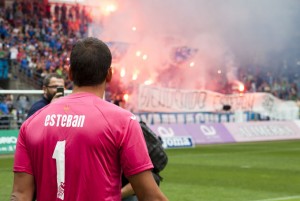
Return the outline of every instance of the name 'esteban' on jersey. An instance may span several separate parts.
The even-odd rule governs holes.
[[[50,115],[46,115],[44,123],[44,126],[59,127],[83,127],[85,120],[85,115],[76,115],[56,114],[52,114]]]

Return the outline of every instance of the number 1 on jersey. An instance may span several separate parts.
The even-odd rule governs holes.
[[[53,153],[52,158],[56,160],[57,178],[57,188],[58,186],[57,194],[57,198],[64,200],[64,193],[65,175],[65,145],[66,141],[65,140],[63,141],[58,141],[56,145]]]

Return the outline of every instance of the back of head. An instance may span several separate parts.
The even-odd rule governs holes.
[[[77,41],[75,45],[73,46],[70,58],[70,71],[74,85],[80,86],[94,86],[103,83],[105,80],[109,69],[111,65],[112,57],[111,53],[107,45],[99,39],[90,37]]]

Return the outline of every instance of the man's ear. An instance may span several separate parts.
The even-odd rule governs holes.
[[[106,82],[109,83],[111,81],[112,77],[112,69],[111,66],[108,70],[108,72],[106,78]]]

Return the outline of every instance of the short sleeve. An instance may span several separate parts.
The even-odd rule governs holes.
[[[28,146],[27,148],[26,140],[25,125],[23,124],[21,128],[19,133],[17,142],[16,147],[14,162],[13,171],[16,172],[24,172],[29,174],[33,174],[32,172],[32,168],[28,151]]]
[[[145,140],[143,135],[142,130],[139,124],[136,120],[130,120],[127,131],[124,136],[124,138],[121,144],[121,156],[120,161],[121,159],[121,164],[124,174],[126,177],[137,174],[146,170],[152,169],[153,165],[149,156]]]

